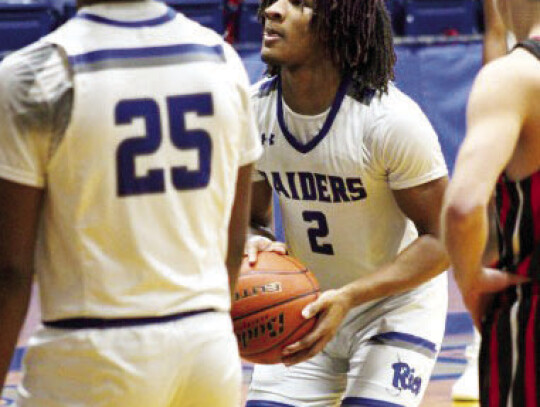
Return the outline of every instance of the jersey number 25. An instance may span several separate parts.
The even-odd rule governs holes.
[[[138,156],[150,155],[156,153],[161,146],[162,140],[161,114],[158,103],[153,98],[122,100],[115,107],[115,119],[116,125],[122,125],[131,124],[134,119],[142,118],[145,124],[146,132],[144,136],[139,136],[126,139],[119,144],[116,155],[117,175],[117,192],[120,197],[154,193],[160,193],[165,191],[165,168],[151,168],[143,175],[137,175],[135,161]],[[213,115],[213,102],[211,93],[174,96],[166,97],[169,128],[169,136],[174,147],[180,150],[196,150],[198,154],[198,166],[197,170],[191,170],[186,166],[179,165],[170,167],[172,183],[176,190],[190,190],[203,188],[208,185],[211,172],[211,164],[212,142],[210,135],[203,129],[186,129],[185,116],[186,112],[193,112],[200,116],[208,116]]]

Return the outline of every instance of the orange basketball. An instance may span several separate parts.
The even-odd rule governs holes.
[[[319,294],[319,286],[313,274],[297,260],[289,256],[270,252],[260,252],[256,263],[251,267],[245,256],[235,292],[231,313],[241,355],[244,359],[254,363],[271,364],[280,362],[282,349],[306,335],[315,325],[316,318],[304,319],[301,312],[304,307],[315,300]]]

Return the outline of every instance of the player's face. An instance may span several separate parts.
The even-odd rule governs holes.
[[[291,68],[297,66],[320,62],[320,58],[324,57],[323,48],[316,39],[310,28],[310,22],[313,16],[312,0],[276,0],[265,9],[265,23],[261,55],[263,60],[267,63]]]

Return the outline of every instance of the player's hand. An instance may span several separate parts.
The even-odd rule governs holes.
[[[347,314],[351,307],[351,302],[348,296],[337,290],[329,290],[322,293],[320,297],[303,309],[302,314],[306,319],[312,318],[317,316],[318,320],[313,330],[298,341],[288,346],[283,350],[282,357],[282,362],[288,366],[304,361],[314,356],[321,351],[334,336],[338,328]]]
[[[466,285],[458,283],[465,305],[469,311],[476,327],[480,330],[482,320],[485,315],[488,308],[491,304],[495,293],[502,291],[513,285],[529,282],[530,279],[491,268],[483,268],[477,275],[477,277]]]
[[[287,248],[285,244],[281,242],[273,241],[265,237],[256,235],[248,238],[248,240],[246,241],[244,253],[248,256],[248,261],[250,265],[254,264],[257,260],[258,253],[262,251],[268,251],[275,252],[281,254],[287,254]]]

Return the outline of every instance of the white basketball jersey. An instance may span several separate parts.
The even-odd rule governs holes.
[[[418,237],[414,224],[403,215],[394,198],[392,190],[408,188],[445,176],[447,170],[437,137],[429,122],[416,104],[391,84],[388,94],[376,97],[371,90],[356,91],[345,81],[341,85],[333,105],[327,113],[317,116],[302,116],[290,111],[281,99],[279,79],[273,78],[256,84],[251,95],[264,152],[257,165],[260,178],[268,181],[279,198],[285,237],[291,253],[307,265],[316,275],[323,289],[338,288],[394,259],[397,253]]]
[[[228,227],[239,167],[255,161],[261,153],[249,105],[249,85],[246,73],[238,56],[218,35],[156,1],[94,5],[81,9],[77,16],[43,40],[57,45],[67,56],[73,75],[74,100],[69,127],[45,166],[43,177],[46,190],[42,227],[36,257],[44,321],[73,317],[118,317],[155,316],[206,308],[229,310],[228,278],[225,263]]]

